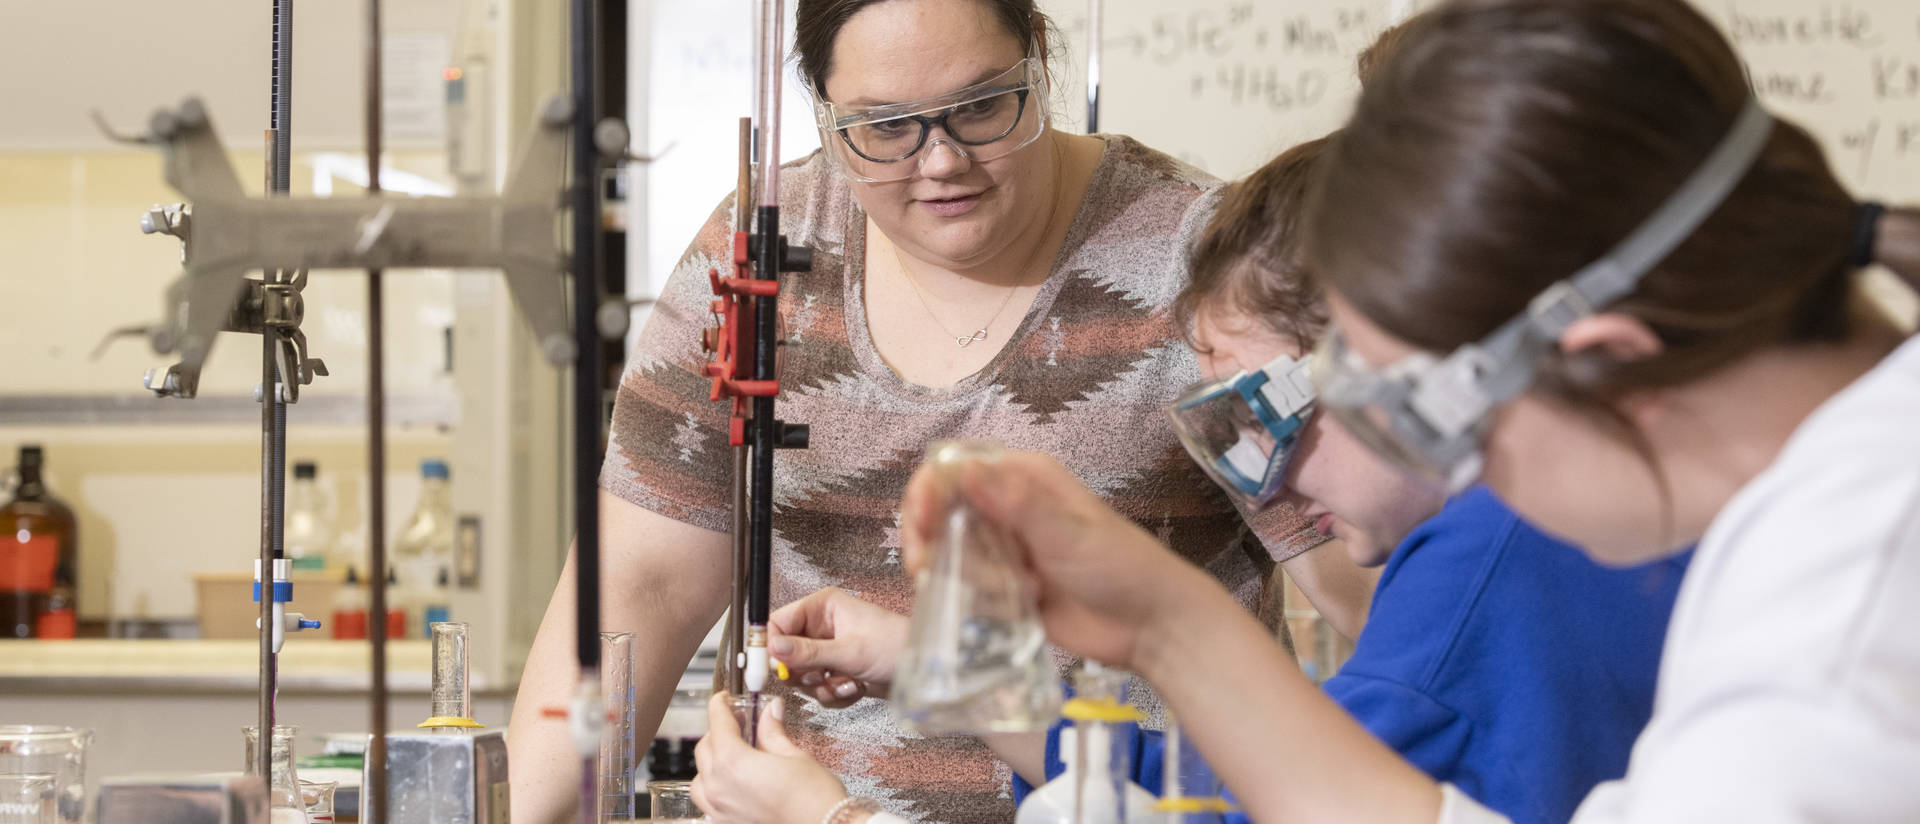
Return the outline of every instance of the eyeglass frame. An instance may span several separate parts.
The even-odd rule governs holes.
[[[1024,85],[1002,89],[993,94],[945,108],[937,118],[916,114],[904,115],[887,120],[912,120],[920,125],[920,135],[914,147],[899,157],[890,160],[873,157],[860,150],[853,142],[847,132],[849,127],[837,128],[835,132],[850,149],[864,160],[875,163],[898,163],[911,159],[925,148],[933,127],[937,125],[955,142],[967,146],[977,146],[988,145],[1005,139],[1017,129],[1024,116],[1024,109],[1032,87]],[[1006,93],[1015,94],[1019,102],[1014,121],[999,136],[979,141],[970,141],[961,137],[948,126],[948,118],[960,107]]]
[[[836,104],[826,98],[824,88],[809,88],[815,99],[816,127],[839,138],[856,156],[867,162],[885,164],[900,163],[914,158],[927,148],[933,125],[938,124],[955,144],[973,147],[990,145],[1006,139],[1024,122],[1025,111],[1032,92],[1036,90],[1046,93],[1044,65],[1038,57],[1029,55],[985,81],[918,101],[889,104],[839,117],[835,116]],[[877,123],[910,118],[921,126],[921,134],[913,150],[893,160],[876,159],[854,146],[847,130],[861,123],[851,122],[887,110],[906,110],[904,114],[874,119],[868,123]],[[1014,122],[1005,132],[990,140],[970,141],[959,138],[948,126],[946,120],[957,107],[1007,93],[1018,94],[1019,109]],[[992,86],[1001,78],[1023,68],[1026,79],[1015,85]],[[951,97],[963,98],[950,105],[929,110],[919,108],[924,102]],[[867,182],[889,182],[907,179],[911,174],[895,179],[875,179],[855,174],[840,163],[849,176]],[[1040,113],[1042,132],[1046,128],[1044,107]],[[939,117],[926,117],[924,111],[941,111]]]

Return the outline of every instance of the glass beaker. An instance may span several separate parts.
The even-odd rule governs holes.
[[[651,821],[657,824],[676,824],[680,822],[705,822],[707,818],[694,802],[691,793],[692,781],[654,781],[647,784],[651,805]]]
[[[308,824],[332,824],[334,820],[334,800],[339,781],[317,781],[299,780],[298,785]]]
[[[902,652],[890,702],[898,719],[927,735],[1044,731],[1056,715],[1061,697],[1059,680],[1044,647],[1044,633],[1037,616],[1036,597],[1020,573],[1009,535],[983,518],[958,490],[960,469],[970,462],[992,462],[1002,453],[997,445],[980,442],[939,442],[930,447],[927,462],[935,471],[945,503],[944,527],[931,548],[931,562],[916,579],[916,597],[906,649]]]
[[[628,821],[635,818],[636,801],[633,775],[636,767],[634,716],[633,649],[635,635],[631,632],[602,632],[601,687],[605,711],[609,720],[601,739],[599,759],[600,821]]]
[[[82,821],[85,809],[85,759],[92,735],[91,730],[60,726],[26,725],[0,725],[0,824],[72,824]]]
[[[780,700],[779,696],[763,693],[756,704],[752,694],[728,695],[726,701],[743,739],[750,744],[756,744],[759,715],[769,702]]]
[[[294,741],[299,729],[291,725],[275,725],[272,729],[269,754],[271,765],[268,790],[271,824],[306,824],[305,805],[301,797],[294,761]],[[257,775],[258,754],[261,745],[258,725],[243,727],[246,740],[245,772],[250,775]]]

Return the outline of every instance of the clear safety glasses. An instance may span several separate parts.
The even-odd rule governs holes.
[[[975,163],[1001,158],[1034,142],[1046,130],[1046,86],[1043,67],[1036,58],[1027,58],[987,81],[930,99],[875,107],[849,107],[822,100],[816,104],[816,119],[831,157],[849,178],[863,182],[893,182],[913,177],[928,157],[942,148],[959,153]]]
[[[1320,402],[1356,438],[1409,473],[1435,481],[1452,494],[1477,479],[1483,464],[1481,448],[1494,411],[1532,384],[1539,363],[1573,322],[1629,294],[1641,279],[1699,227],[1740,181],[1766,144],[1773,120],[1756,101],[1750,100],[1728,133],[1703,163],[1665,203],[1605,255],[1536,295],[1522,312],[1479,341],[1464,344],[1443,357],[1418,352],[1386,367],[1374,367],[1351,350],[1337,330],[1330,330],[1316,350],[1312,372]]]
[[[1307,364],[1283,355],[1256,371],[1244,371],[1222,380],[1199,383],[1184,391],[1169,409],[1176,433],[1192,458],[1224,489],[1249,511],[1258,510],[1278,495],[1296,445],[1314,405],[1315,396]]]

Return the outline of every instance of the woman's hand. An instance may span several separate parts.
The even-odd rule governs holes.
[[[1009,452],[993,462],[969,462],[958,474],[960,491],[985,519],[1006,529],[1036,585],[1041,618],[1050,640],[1064,649],[1109,664],[1135,669],[1143,629],[1154,626],[1158,614],[1191,593],[1217,588],[1210,579],[1104,503],[1053,458],[1035,453]],[[942,522],[951,504],[950,482],[923,465],[910,482],[903,501],[902,538],[907,569],[917,572],[929,563],[929,546],[942,533]]]
[[[847,796],[844,787],[834,775],[795,746],[784,731],[784,703],[776,696],[766,696],[770,702],[758,721],[759,750],[747,744],[732,713],[725,693],[716,693],[709,705],[709,731],[694,748],[698,773],[691,787],[693,800],[714,824],[819,824],[830,809]]]
[[[824,588],[771,614],[769,648],[771,656],[787,665],[798,689],[828,708],[845,708],[865,697],[887,698],[899,654],[906,641],[909,619],[835,588]]]

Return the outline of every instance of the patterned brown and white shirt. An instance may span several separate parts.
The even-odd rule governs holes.
[[[1167,309],[1185,281],[1185,250],[1211,210],[1218,180],[1126,137],[1106,136],[1104,153],[1046,283],[1004,348],[985,368],[949,387],[928,387],[904,382],[883,362],[870,337],[863,302],[866,219],[846,184],[818,152],[783,172],[782,227],[793,241],[813,248],[812,271],[783,276],[780,312],[786,336],[779,418],[811,426],[811,448],[777,453],[773,602],[776,608],[824,586],[838,586],[900,613],[911,612],[912,583],[900,567],[897,504],[929,441],[970,437],[1054,455],[1113,506],[1222,581],[1247,607],[1278,618],[1266,591],[1273,564],[1230,503],[1189,460],[1168,425],[1164,406],[1198,376],[1195,356],[1182,342]],[[699,335],[712,324],[707,270],[730,265],[732,198],[715,211],[673,273],[640,337],[617,397],[601,486],[641,507],[709,530],[731,530],[727,405],[710,401]],[[908,820],[963,823],[1011,821],[1010,770],[973,738],[923,739],[896,725],[883,702],[870,699],[843,711],[824,711],[790,694],[788,722],[792,736],[845,781],[851,793],[875,798]],[[1318,542],[1297,516],[1282,530],[1263,529],[1279,543]],[[1158,698],[1138,687],[1132,693],[1155,720],[1160,716]]]

